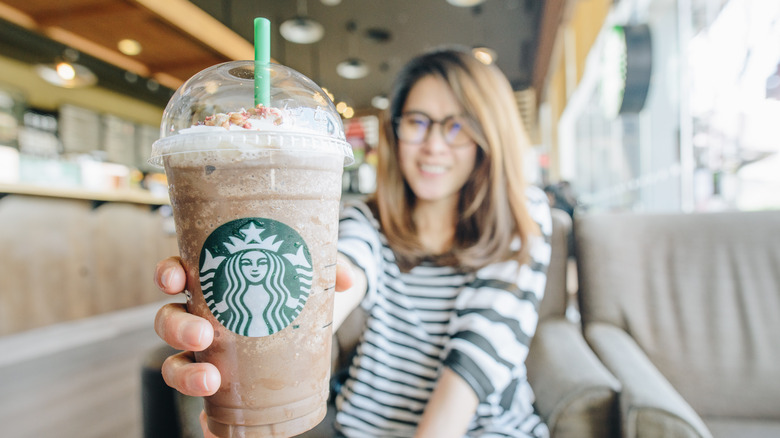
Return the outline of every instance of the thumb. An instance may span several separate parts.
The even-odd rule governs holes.
[[[353,271],[352,264],[346,257],[339,253],[337,260],[336,279],[335,288],[337,292],[342,292],[348,290],[353,284],[354,273]]]

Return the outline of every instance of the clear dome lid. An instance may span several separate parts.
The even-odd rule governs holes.
[[[322,89],[310,79],[291,68],[272,63],[265,66],[270,77],[267,105],[255,105],[254,61],[232,61],[207,68],[196,74],[183,84],[171,98],[163,114],[160,131],[160,139],[154,143],[150,163],[161,167],[163,156],[182,153],[229,149],[244,150],[264,147],[270,137],[274,138],[274,148],[318,151],[343,155],[346,166],[354,161],[351,148],[346,141],[341,119],[333,104]]]

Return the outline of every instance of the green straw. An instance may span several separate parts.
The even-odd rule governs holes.
[[[270,63],[270,22],[267,18],[257,17],[254,22],[254,43],[255,53],[254,88],[254,99],[255,105],[261,104],[264,106],[269,106],[270,100],[270,72],[268,67]]]

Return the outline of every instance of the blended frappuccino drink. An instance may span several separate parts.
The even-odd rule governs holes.
[[[155,144],[153,162],[165,166],[180,252],[187,274],[187,310],[211,321],[216,333],[213,344],[205,351],[196,353],[196,360],[214,363],[222,375],[221,388],[205,402],[210,430],[219,436],[289,437],[304,432],[319,423],[325,415],[328,397],[339,206],[343,165],[352,158],[339,117],[322,90],[297,72],[279,65],[270,65],[270,105],[252,105],[252,62],[231,62],[204,70],[182,86],[170,102],[163,117],[162,138]]]

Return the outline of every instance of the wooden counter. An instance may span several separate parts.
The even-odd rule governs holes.
[[[14,184],[0,183],[0,193],[7,194],[15,194],[61,198],[89,200],[103,202],[126,202],[139,204],[156,205],[170,204],[167,196],[164,197],[156,196],[148,191],[140,189],[128,189],[105,191],[86,190],[79,188],[60,188],[49,186],[26,184]]]

